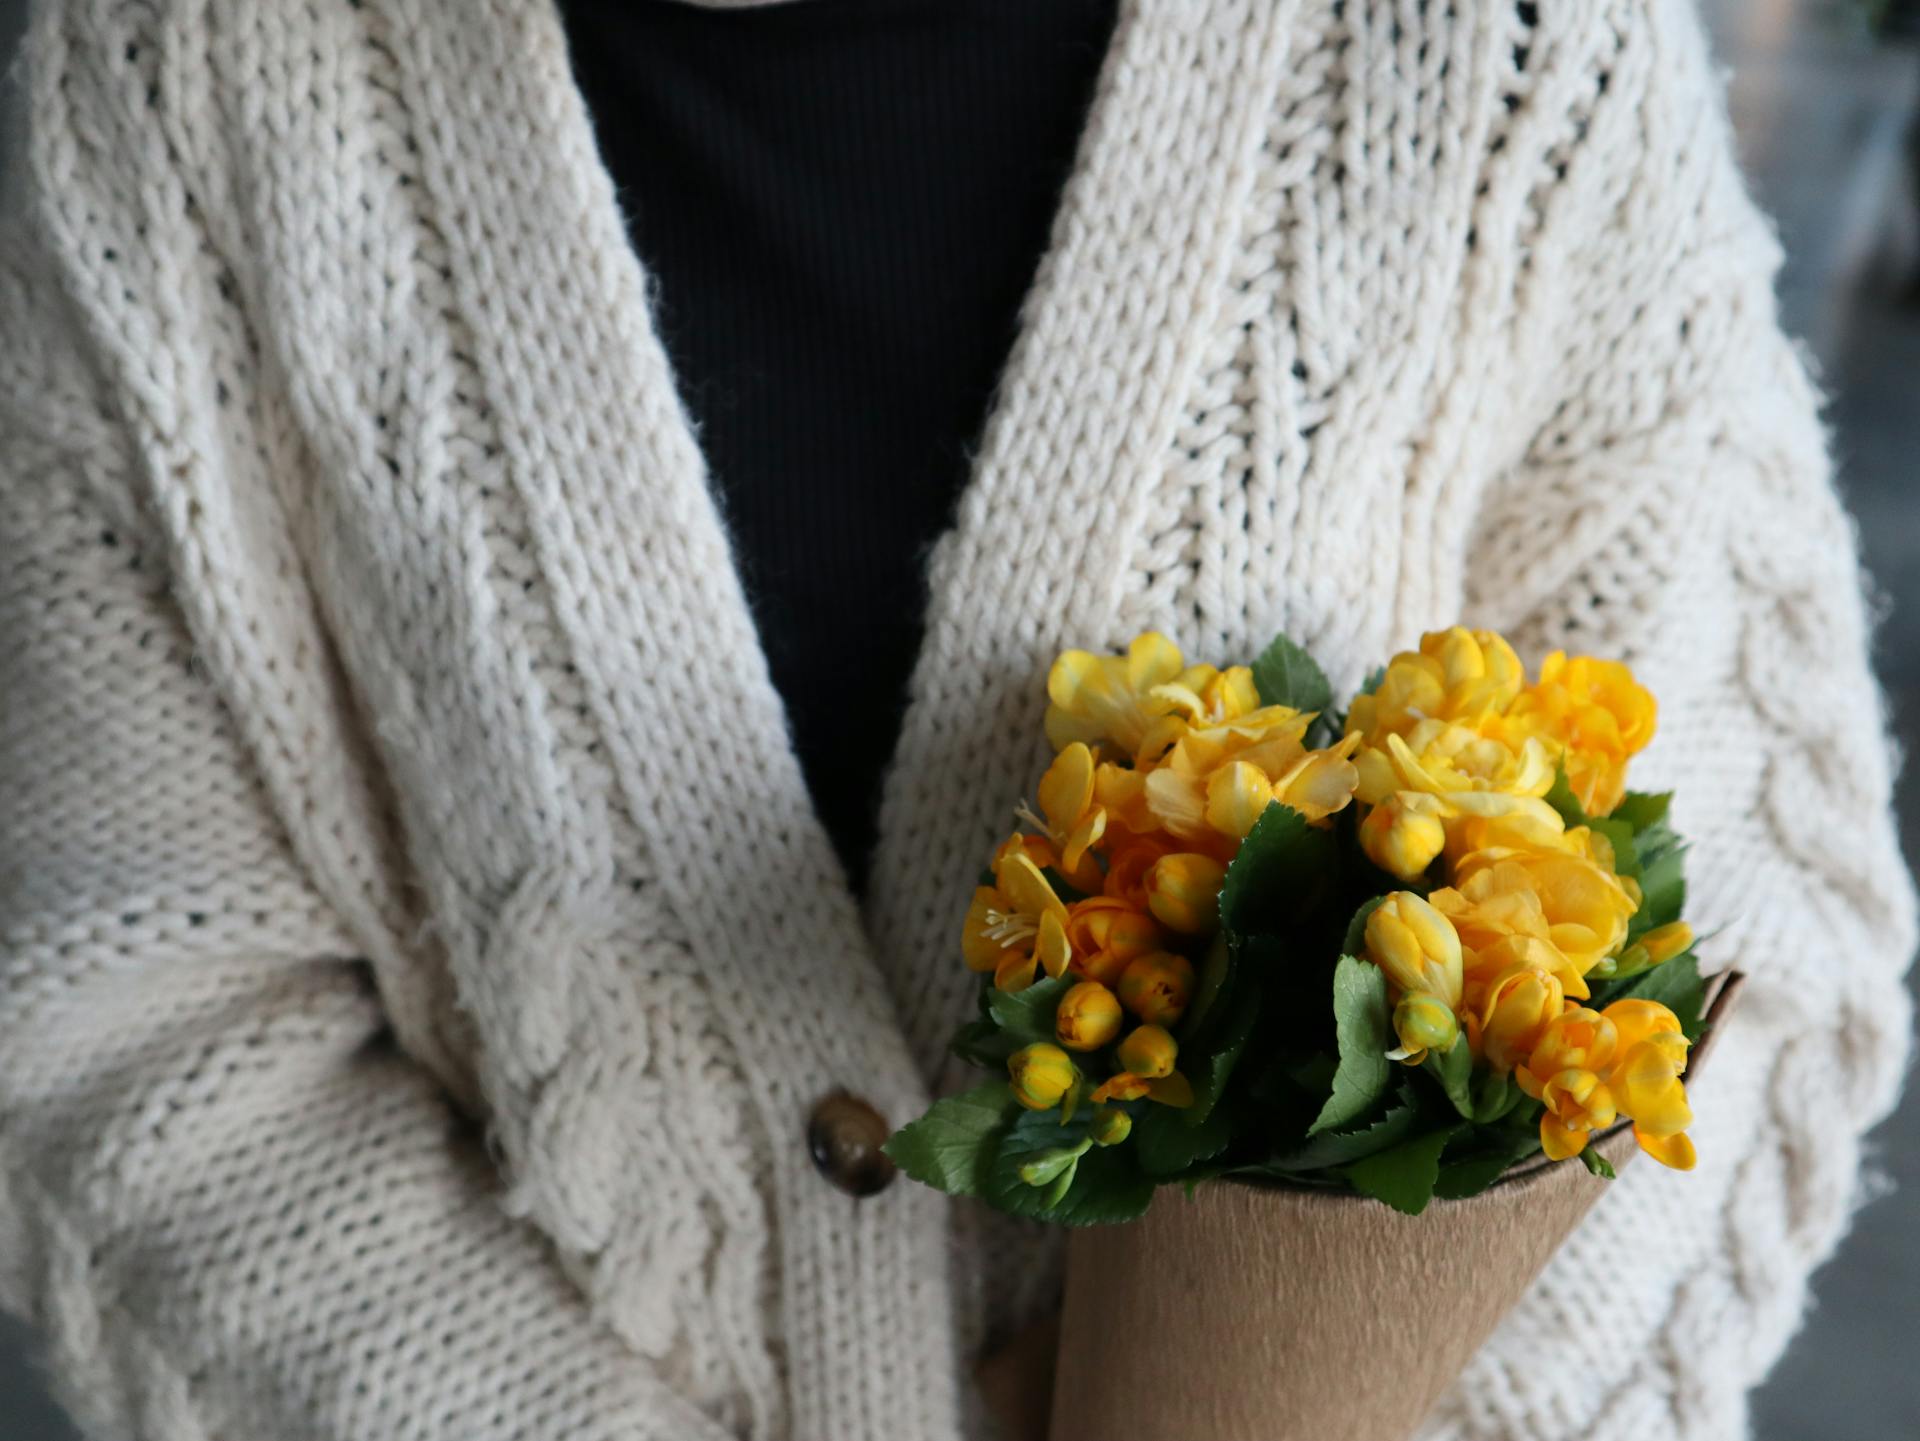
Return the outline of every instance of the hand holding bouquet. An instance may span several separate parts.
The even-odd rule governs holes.
[[[1590,1140],[1625,1122],[1642,1150],[1677,1170],[1695,1163],[1682,1073],[1702,1027],[1703,988],[1683,911],[1682,844],[1667,823],[1668,797],[1628,791],[1627,764],[1654,734],[1655,700],[1619,662],[1552,654],[1533,680],[1500,636],[1457,628],[1428,635],[1377,673],[1341,716],[1320,667],[1283,636],[1249,666],[1190,665],[1164,636],[1142,634],[1121,657],[1066,651],[1051,667],[1046,728],[1056,756],[976,890],[960,936],[963,961],[981,976],[980,1013],[953,1046],[994,1078],[935,1107],[892,1139],[887,1150],[917,1180],[1021,1214],[1075,1225],[1140,1216],[1160,1184],[1220,1178],[1363,1193],[1407,1213],[1480,1192],[1537,1154],[1612,1174]]]

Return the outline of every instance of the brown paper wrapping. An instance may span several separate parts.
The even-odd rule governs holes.
[[[1138,1223],[1076,1231],[1071,1239],[1049,1430],[1045,1421],[1047,1327],[1040,1328],[982,1369],[982,1387],[1018,1441],[1405,1441],[1603,1191],[1606,1184],[1579,1165],[1535,1162],[1477,1197],[1433,1203],[1417,1218],[1350,1194],[1216,1182],[1199,1188],[1191,1200],[1169,1190]],[[1728,974],[1709,982],[1709,1021],[1723,1021],[1737,995],[1739,978]],[[1618,1168],[1637,1151],[1629,1131],[1621,1128],[1594,1144]],[[1695,1075],[1709,1048],[1703,1040],[1688,1070]]]

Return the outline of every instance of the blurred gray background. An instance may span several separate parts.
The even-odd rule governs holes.
[[[1888,616],[1879,639],[1879,661],[1903,742],[1911,754],[1920,751],[1920,478],[1920,0],[1701,0],[1730,81],[1730,103],[1751,185],[1779,225],[1789,257],[1780,288],[1786,326],[1808,343],[1830,396],[1842,489],[1860,524],[1865,556]],[[1766,1441],[1887,1441],[1920,1433],[1920,1105],[1917,1099],[1876,1133],[1868,1203],[1838,1257],[1819,1274],[1806,1326],[1755,1404],[1755,1432]],[[44,1393],[32,1333],[0,1317],[0,1441],[77,1441]],[[1900,808],[1909,859],[1920,856],[1920,775],[1903,780]],[[22,0],[0,0],[0,56],[12,56],[24,8]]]

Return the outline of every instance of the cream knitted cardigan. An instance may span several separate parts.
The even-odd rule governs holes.
[[[1814,395],[1772,316],[1773,242],[1743,195],[1695,20],[1678,1],[1135,0],[1125,5],[1073,179],[955,525],[932,557],[929,633],[889,785],[870,905],[858,911],[808,801],[703,470],[548,6],[513,0],[71,0],[33,20],[0,251],[0,1294],[46,1327],[66,1397],[91,1435],[158,1441],[785,1437],[829,1441],[977,1436],[967,1361],[1049,1298],[1054,1243],[904,1183],[855,1203],[814,1173],[802,1137],[809,1106],[844,1085],[900,1122],[944,1082],[942,1040],[970,1001],[954,938],[973,873],[1035,771],[1042,673],[1052,651],[1160,627],[1199,656],[1239,656],[1283,626],[1332,663],[1342,686],[1422,629],[1464,614],[1521,638],[1626,656],[1664,702],[1647,778],[1675,782],[1712,956],[1753,972],[1751,999],[1698,1088],[1699,1172],[1629,1171],[1445,1402],[1433,1438],[1723,1438],[1798,1319],[1808,1272],[1845,1226],[1864,1127],[1890,1106],[1904,1053],[1912,906],[1888,822],[1889,765],[1849,530],[1829,488]]]

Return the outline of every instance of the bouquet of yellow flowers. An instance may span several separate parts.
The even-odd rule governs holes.
[[[1627,790],[1627,763],[1654,735],[1655,700],[1618,661],[1550,654],[1530,681],[1511,645],[1493,633],[1452,628],[1393,658],[1340,715],[1321,667],[1283,636],[1249,666],[1190,665],[1165,636],[1142,634],[1121,657],[1068,650],[1050,668],[1046,731],[1056,755],[974,893],[960,937],[963,961],[981,977],[979,1014],[952,1044],[993,1079],[938,1104],[889,1140],[887,1153],[916,1180],[1020,1214],[1079,1226],[1140,1216],[1160,1184],[1220,1179],[1364,1193],[1406,1213],[1480,1192],[1538,1154],[1613,1174],[1590,1139],[1622,1123],[1655,1160],[1684,1171],[1695,1163],[1683,1073],[1702,1028],[1703,984],[1684,910],[1683,843],[1667,823],[1669,797]]]

